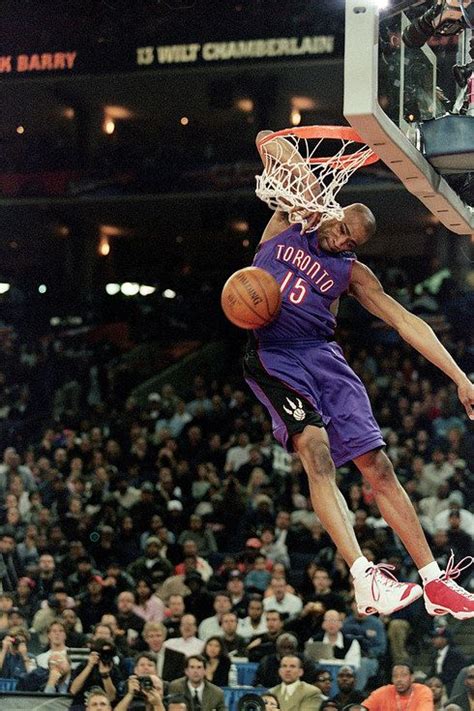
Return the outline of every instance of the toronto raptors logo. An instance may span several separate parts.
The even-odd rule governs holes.
[[[295,403],[286,396],[286,400],[290,407],[283,406],[284,411],[288,414],[292,416],[296,421],[300,421],[305,420],[306,414],[303,408],[303,404],[299,398],[296,399],[297,404]]]

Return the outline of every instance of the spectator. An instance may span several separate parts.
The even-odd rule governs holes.
[[[433,711],[433,696],[431,690],[424,685],[414,682],[413,677],[413,670],[409,664],[395,664],[392,669],[392,683],[381,687],[372,692],[364,701],[362,705],[371,711],[387,711],[388,709],[407,708],[407,702],[411,704],[416,711]]]
[[[474,665],[470,665],[467,669],[464,681],[465,690],[460,694],[456,695],[449,699],[449,704],[456,704],[464,711],[470,711],[474,705]]]
[[[192,655],[187,659],[184,677],[171,682],[169,689],[170,693],[174,694],[178,693],[184,695],[193,711],[227,711],[224,700],[224,692],[217,686],[208,681],[205,677],[206,667],[206,659],[200,655]]]
[[[232,605],[232,611],[236,612],[239,618],[245,617],[247,613],[248,603],[248,598],[245,593],[242,573],[236,569],[230,572],[227,584],[227,590],[230,594]]]
[[[156,667],[156,673],[159,678],[165,681],[170,681],[182,675],[184,669],[185,659],[185,655],[164,645],[167,635],[166,627],[163,624],[154,622],[147,622],[144,627],[143,632],[143,638],[148,648],[148,651],[155,655]]]
[[[327,670],[321,669],[316,671],[314,682],[314,684],[320,691],[322,700],[324,701],[328,700],[331,690],[332,684],[332,680],[331,673]]]
[[[252,638],[257,635],[263,634],[267,632],[267,625],[264,613],[263,603],[260,595],[253,594],[249,599],[247,611],[248,613],[246,617],[239,620],[237,630],[238,634],[248,641]]]
[[[159,538],[155,536],[151,536],[146,540],[144,556],[140,557],[128,567],[127,571],[134,580],[149,578],[153,584],[162,582],[171,572],[172,568],[171,564],[165,559],[160,556],[161,542]]]
[[[361,656],[361,650],[360,645],[357,639],[346,637],[342,631],[342,625],[341,614],[336,610],[328,610],[324,615],[321,633],[314,638],[314,641],[321,641],[332,646],[333,650],[334,658],[344,660],[345,664],[350,664],[356,669],[360,668]]]
[[[92,687],[87,696],[86,700],[85,711],[111,711],[112,707],[108,697],[105,691],[99,687]]]
[[[222,616],[221,625],[222,640],[226,653],[231,657],[246,657],[246,640],[237,633],[238,622],[238,618],[235,612],[230,611]]]
[[[337,678],[338,693],[332,697],[332,700],[336,701],[342,708],[349,704],[358,704],[362,702],[365,697],[365,693],[355,689],[356,676],[351,666],[343,666],[338,671]]]
[[[230,595],[224,591],[215,592],[214,599],[214,605],[215,615],[212,616],[205,619],[200,623],[198,631],[198,637],[205,642],[209,637],[221,634],[222,631],[221,626],[222,616],[226,613],[231,611],[232,604],[231,602]]]
[[[38,667],[48,669],[49,661],[50,656],[55,653],[66,655],[67,653],[66,638],[66,628],[64,622],[56,618],[49,626],[47,632],[48,646],[47,650],[36,657],[36,663]]]
[[[160,622],[164,619],[165,606],[161,599],[153,593],[151,580],[147,577],[140,577],[136,579],[136,593],[137,603],[132,610],[146,621]]]
[[[223,642],[221,638],[217,636],[211,636],[206,641],[203,652],[203,655],[206,660],[206,671],[205,675],[207,680],[218,686],[226,686],[228,683],[228,678],[230,666],[230,658],[225,650]]]
[[[39,667],[21,678],[17,686],[17,691],[45,692],[43,693],[53,694],[57,693],[64,694],[68,693],[71,677],[71,662],[66,654],[56,652],[50,655],[47,669]]]
[[[164,644],[165,648],[172,649],[181,653],[188,657],[201,654],[205,643],[196,636],[197,629],[196,618],[190,614],[186,614],[181,618],[180,629],[180,637],[167,640]]]
[[[117,600],[117,613],[116,617],[119,628],[125,631],[129,644],[133,645],[137,638],[142,632],[144,625],[144,619],[136,614],[134,611],[135,603],[135,596],[133,592],[129,591],[125,591],[120,593]]]
[[[263,553],[258,553],[255,558],[250,570],[245,576],[244,585],[246,591],[250,593],[253,592],[263,594],[270,584],[272,575],[267,567],[267,558]]]
[[[346,606],[342,596],[332,590],[332,580],[327,570],[318,566],[312,571],[311,580],[313,587],[313,592],[305,598],[305,602],[314,602],[323,604],[323,613],[329,609],[335,609],[340,612],[345,612]]]
[[[192,569],[200,574],[204,582],[208,581],[213,573],[212,567],[210,565],[203,557],[198,555],[198,549],[196,541],[188,538],[184,540],[182,544],[184,560],[175,566],[175,575],[183,575],[188,571]]]
[[[191,514],[189,521],[189,528],[183,531],[178,538],[178,543],[184,546],[184,543],[189,540],[193,540],[196,545],[197,555],[207,559],[211,553],[217,552],[217,543],[211,529],[204,527],[202,517],[196,514]]]
[[[163,683],[160,678],[156,675],[156,665],[153,655],[145,652],[138,655],[135,661],[133,674],[128,678],[127,685],[127,691],[125,695],[115,708],[115,711],[164,711],[163,698]]]
[[[444,709],[447,702],[447,698],[446,689],[441,679],[436,676],[432,676],[424,681],[426,686],[431,689],[433,696],[434,707],[434,711],[441,711]],[[470,711],[469,706],[467,711]]]
[[[474,536],[474,515],[463,507],[464,498],[461,492],[457,491],[454,491],[449,494],[448,501],[448,507],[437,515],[434,520],[434,526],[435,530],[439,528],[447,530],[449,527],[450,516],[454,513],[458,514],[460,521],[460,529],[471,537]]]
[[[99,686],[105,691],[110,701],[113,702],[117,698],[119,686],[122,680],[122,676],[118,667],[113,660],[116,651],[114,645],[106,640],[100,639],[95,642],[86,662],[82,662],[74,671],[72,681],[70,687],[70,693],[74,696],[73,705],[78,704],[84,704],[85,695],[92,687]]]
[[[185,577],[179,576],[184,581],[185,585],[190,591],[185,597],[185,604],[186,612],[194,615],[199,623],[207,617],[211,617],[214,612],[214,600],[213,596],[208,590],[199,572],[192,570],[187,572]]]
[[[89,632],[93,626],[100,622],[101,616],[111,610],[112,606],[112,598],[108,589],[104,585],[104,579],[99,575],[93,575],[87,583],[87,591],[77,596],[78,610],[78,615],[85,631]]]
[[[275,530],[273,526],[264,526],[261,531],[260,538],[262,544],[260,548],[260,553],[266,556],[267,559],[273,563],[281,563],[287,567],[290,565],[290,561],[286,544],[280,540],[276,540]]]
[[[19,627],[12,627],[2,641],[2,646],[0,652],[0,676],[10,679],[20,679],[35,668],[36,664],[33,656],[29,654],[27,646],[29,639],[29,635],[26,629]]]
[[[270,654],[262,658],[256,671],[255,682],[255,686],[263,686],[267,688],[277,685],[280,679],[279,674],[280,663],[283,656],[294,656],[298,654],[298,639],[293,635],[285,632],[279,635],[276,644],[276,650],[275,654]],[[314,679],[315,666],[313,662],[305,657],[303,657],[303,680],[309,683]]]
[[[276,653],[276,642],[283,629],[283,618],[281,613],[275,610],[268,610],[265,614],[265,619],[267,628],[266,632],[257,635],[251,638],[247,648],[248,660],[253,662],[260,661],[264,656]]]
[[[343,634],[349,639],[354,639],[358,641],[360,645],[362,654],[360,667],[357,671],[357,689],[365,689],[369,678],[377,674],[379,667],[379,660],[382,660],[387,648],[387,641],[385,629],[383,622],[377,617],[373,616],[365,616],[359,613],[357,608],[357,604],[354,599],[351,604],[351,615],[348,616],[343,623],[342,630]]]
[[[269,690],[277,697],[281,711],[313,711],[320,703],[322,699],[320,690],[313,685],[307,683],[301,680],[303,673],[303,666],[300,657],[293,655],[284,655],[281,659],[279,669],[279,675],[282,682]]]
[[[66,636],[65,645],[69,648],[80,648],[85,646],[85,636],[82,632],[82,625],[74,609],[69,608],[62,611],[60,618],[64,625]]]
[[[3,587],[3,590],[11,592],[15,591],[18,581],[22,574],[22,569],[21,562],[16,552],[16,542],[14,536],[9,533],[4,532],[0,537],[0,583]]]
[[[264,610],[276,610],[286,615],[288,619],[298,616],[301,611],[303,606],[301,600],[298,596],[286,591],[286,581],[279,578],[272,578],[271,584],[274,594],[264,599]]]
[[[29,625],[31,625],[34,615],[38,609],[39,603],[34,593],[35,583],[31,578],[25,577],[21,577],[18,581],[16,590],[13,597],[14,605],[27,620]]]
[[[432,643],[433,647],[436,651],[436,656],[434,660],[431,673],[439,677],[445,685],[449,696],[455,680],[460,670],[465,666],[467,661],[461,651],[457,649],[453,641],[451,632],[447,627],[437,626],[432,633]]]
[[[163,621],[163,623],[167,630],[167,637],[171,638],[179,636],[179,627],[181,619],[185,612],[185,605],[183,596],[179,594],[173,594],[168,597],[167,608],[168,614]]]

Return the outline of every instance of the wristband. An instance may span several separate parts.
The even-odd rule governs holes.
[[[101,679],[105,679],[110,678],[110,673],[106,672],[107,673],[100,673],[100,675]]]

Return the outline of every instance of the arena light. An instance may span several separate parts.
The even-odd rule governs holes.
[[[106,236],[102,236],[99,242],[98,251],[101,256],[108,256],[110,252],[110,244],[108,239]]]
[[[41,294],[45,294],[47,291],[47,286],[44,284],[40,284],[38,287],[38,292]]]
[[[170,289],[165,289],[162,294],[163,297],[169,299],[173,299],[176,297],[176,293],[174,290]]]
[[[121,289],[120,284],[116,283],[107,283],[105,287],[106,293],[111,296],[115,295],[119,293]]]
[[[108,135],[112,135],[114,133],[115,129],[115,122],[111,119],[106,119],[103,124],[103,128],[104,132]]]
[[[146,285],[141,285],[139,289],[139,291],[140,295],[145,296],[151,295],[156,292],[156,288],[152,286]]]
[[[121,292],[126,296],[134,296],[138,294],[139,292],[139,284],[137,283],[125,282],[121,285]]]
[[[9,291],[11,285],[8,283],[4,283],[0,282],[0,294],[3,294]]]

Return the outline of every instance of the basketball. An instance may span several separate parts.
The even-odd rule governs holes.
[[[254,329],[263,327],[272,321],[279,312],[281,304],[281,296],[279,284],[271,274],[258,267],[247,267],[237,271],[229,277],[223,288],[221,298],[222,309],[229,320],[235,325],[244,329]]]

